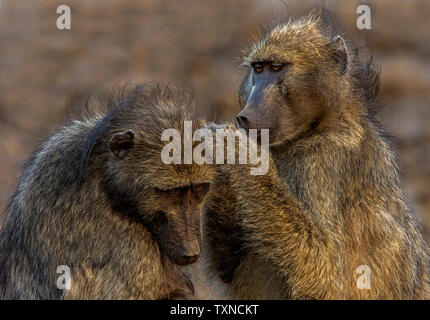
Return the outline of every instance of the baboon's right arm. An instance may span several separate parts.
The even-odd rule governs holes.
[[[209,244],[209,255],[211,256],[210,263],[223,281],[228,283],[232,280],[234,271],[240,263],[241,258],[245,253],[245,249],[242,244],[241,235],[241,227],[234,213],[236,201],[235,196],[231,189],[230,174],[223,170],[225,164],[217,165],[217,173],[207,200],[205,205],[204,212],[205,237]],[[230,123],[217,124],[215,123],[208,123],[206,127],[215,133],[219,129],[231,130],[230,133],[237,129]],[[227,149],[224,149],[224,164],[227,160]],[[237,154],[239,145],[235,144]],[[214,153],[216,153],[216,147],[214,144]]]
[[[206,225],[212,263],[215,270],[224,281],[229,282],[236,276],[234,272],[241,262],[241,258],[249,251],[259,255],[266,261],[272,261],[274,270],[286,281],[285,286],[292,289],[292,293],[297,297],[322,297],[330,284],[321,283],[329,278],[328,273],[336,274],[335,269],[327,270],[330,266],[330,261],[323,261],[329,257],[327,250],[330,244],[322,226],[318,225],[308,210],[292,196],[286,184],[278,174],[276,166],[270,157],[268,173],[261,175],[251,175],[251,165],[229,164],[218,165],[216,175],[209,200],[206,206]],[[249,148],[260,148],[249,140]],[[209,125],[212,130],[219,129],[220,125]],[[327,273],[325,277],[320,277],[323,272]]]
[[[212,219],[218,219],[219,223],[224,225],[217,228],[218,232],[228,233],[234,224],[241,229],[240,246],[261,256],[272,263],[275,270],[285,281],[285,287],[291,288],[293,298],[323,298],[328,296],[332,286],[335,282],[331,276],[336,275],[335,264],[329,258],[329,253],[332,242],[306,209],[290,193],[287,186],[277,173],[275,166],[271,163],[270,170],[266,175],[256,176],[250,176],[249,167],[237,165],[220,167],[221,174],[229,176],[230,198],[236,201],[225,210],[220,205],[217,212],[212,212]],[[226,252],[234,259],[237,255],[231,249],[237,239],[234,234],[221,236],[225,238],[224,246],[231,246]],[[221,273],[227,274],[241,261],[235,261],[232,265],[228,265],[230,257],[224,257],[228,260],[216,265]],[[214,250],[222,251],[224,248],[217,242],[210,244],[217,246]]]
[[[219,174],[212,188],[214,192],[211,192],[205,208],[205,231],[206,237],[210,242],[209,248],[210,252],[212,265],[224,282],[231,282],[234,271],[239,264],[241,257],[244,253],[244,249],[241,242],[241,230],[239,221],[235,221],[234,208],[235,199],[230,189],[228,179],[225,175]]]

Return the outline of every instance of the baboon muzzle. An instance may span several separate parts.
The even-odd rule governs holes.
[[[268,72],[262,72],[264,73],[255,77],[254,84],[250,93],[247,99],[245,107],[241,111],[236,117],[238,127],[246,130],[253,129],[257,129],[270,128],[271,124],[264,120],[264,115],[267,113],[265,109],[265,105],[266,97],[268,89],[276,80],[279,75]]]

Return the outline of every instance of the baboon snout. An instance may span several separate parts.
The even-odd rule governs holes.
[[[237,125],[239,128],[243,128],[243,129],[247,130],[249,129],[249,125],[247,117],[239,114],[239,115],[236,116]]]
[[[176,249],[176,257],[175,262],[179,265],[187,265],[196,262],[200,254],[200,245],[199,241],[195,240],[196,241],[190,241],[184,242],[183,246]]]
[[[236,117],[236,119],[238,127],[247,130],[251,129],[255,129],[257,128],[256,126],[257,124],[253,116],[245,109],[244,108]]]
[[[255,129],[259,131],[257,133],[259,137],[260,129],[273,129],[273,120],[267,112],[259,112],[259,110],[244,108],[236,117],[236,119],[238,128],[245,129],[248,133],[250,129]]]

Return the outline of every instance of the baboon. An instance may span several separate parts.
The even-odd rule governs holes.
[[[71,123],[45,141],[28,162],[7,210],[7,214],[0,236],[0,298],[12,299],[157,299],[192,298],[193,286],[181,267],[196,262],[201,250],[201,209],[213,175],[213,169],[206,165],[164,164],[160,156],[163,145],[161,135],[164,129],[173,128],[181,132],[185,120],[192,116],[192,99],[189,94],[175,88],[155,83],[145,83],[136,86],[133,90],[123,90],[105,103],[107,110]],[[64,265],[71,270],[71,288],[61,291],[57,286],[58,277],[57,268]],[[201,120],[194,120],[195,127]]]
[[[212,269],[231,287],[233,297],[243,299],[429,299],[429,254],[416,217],[399,186],[397,168],[391,145],[375,117],[378,101],[379,73],[370,59],[365,59],[341,36],[328,27],[319,14],[313,13],[300,19],[276,26],[251,47],[243,60],[249,71],[240,88],[239,101],[243,109],[237,116],[237,126],[246,130],[270,128],[270,169],[266,175],[251,176],[247,167],[242,165],[218,166],[212,190],[205,206]]]

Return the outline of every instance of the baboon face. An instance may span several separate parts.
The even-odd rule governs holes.
[[[335,83],[337,78],[343,75],[339,64],[345,63],[343,53],[337,50],[338,41],[331,41],[318,32],[318,26],[312,24],[302,25],[300,23],[275,27],[263,40],[253,46],[250,53],[245,59],[244,65],[248,67],[249,71],[241,86],[239,94],[239,100],[243,109],[236,117],[238,125],[245,129],[270,129],[270,141],[272,145],[293,139],[306,131],[326,113],[321,102],[329,87],[328,83]]]
[[[152,233],[159,246],[161,252],[178,265],[185,265],[193,263],[197,260],[200,254],[202,241],[202,209],[205,198],[209,190],[212,177],[212,170],[204,165],[182,165],[164,164],[160,162],[161,145],[159,141],[144,141],[150,135],[143,133],[137,134],[130,130],[112,136],[110,143],[110,149],[114,156],[110,165],[117,171],[112,179],[118,182],[114,190],[125,189],[120,197],[133,199],[134,207],[133,211],[143,218],[144,222]],[[154,146],[158,143],[160,148]]]
[[[209,183],[199,183],[167,189],[157,189],[156,192],[161,201],[161,205],[155,212],[152,220],[151,227],[158,240],[161,250],[169,256],[176,264],[183,265],[194,263],[198,258],[200,254],[202,238],[202,233],[201,212],[204,199],[209,190]]]
[[[286,97],[283,96],[282,87],[283,81],[285,77],[291,74],[291,66],[286,64],[281,64],[265,61],[255,61],[250,67],[249,73],[242,87],[241,98],[243,110],[236,116],[238,126],[247,130],[252,129],[270,129],[270,142],[278,141],[281,128],[281,120],[290,122],[287,124],[291,131],[296,129],[292,126],[296,125],[291,113],[290,108],[286,103]]]

